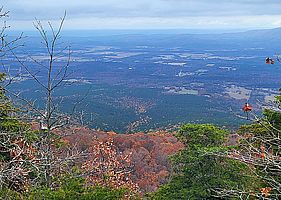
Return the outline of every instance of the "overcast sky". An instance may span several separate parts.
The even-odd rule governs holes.
[[[281,26],[281,0],[0,0],[5,10],[10,10],[10,17],[8,21],[11,26],[18,29],[32,29],[32,23],[36,17],[41,20],[58,20],[63,14],[66,9],[67,17],[65,29],[169,29],[171,28],[182,29],[243,29],[266,28],[277,27]]]

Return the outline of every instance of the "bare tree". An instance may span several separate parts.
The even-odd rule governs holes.
[[[49,21],[45,27],[44,23],[36,19],[34,25],[40,35],[42,45],[46,55],[34,56],[18,56],[12,43],[5,42],[5,47],[28,76],[40,89],[43,94],[43,106],[39,106],[36,101],[27,99],[22,93],[11,90],[6,87],[13,82],[12,76],[3,80],[3,84],[2,88],[10,95],[17,100],[21,112],[16,116],[14,111],[4,118],[15,119],[20,123],[23,121],[24,126],[19,126],[19,129],[5,131],[0,129],[0,155],[2,152],[9,155],[10,159],[5,162],[0,162],[0,186],[5,184],[10,181],[14,185],[13,189],[24,191],[28,185],[38,186],[42,184],[52,189],[58,187],[58,182],[52,181],[55,176],[70,172],[72,166],[80,161],[82,173],[78,177],[103,177],[103,173],[111,172],[119,168],[100,170],[102,168],[109,168],[108,160],[103,163],[98,167],[92,164],[88,170],[83,169],[83,163],[95,163],[98,153],[102,151],[102,147],[107,148],[111,147],[112,143],[106,147],[107,142],[98,142],[99,145],[92,149],[82,149],[72,143],[71,145],[65,145],[64,135],[71,133],[71,128],[76,125],[77,121],[83,125],[83,121],[84,111],[79,112],[78,119],[73,119],[77,105],[85,99],[85,96],[75,102],[71,114],[66,114],[60,109],[65,97],[58,97],[60,96],[56,93],[70,83],[69,78],[71,73],[69,69],[71,58],[70,46],[65,46],[61,41],[61,33],[65,20],[66,12],[56,28]],[[127,173],[119,169],[111,179],[119,177],[115,184],[119,183],[133,185],[127,178]],[[128,156],[120,154],[113,163],[119,162],[120,156],[125,162]],[[30,133],[35,139],[28,141],[24,136]],[[32,128],[29,124],[35,124],[38,128]],[[63,143],[63,148],[57,148],[57,146]],[[87,162],[86,158],[90,155],[91,160]],[[9,104],[8,98],[4,104]],[[108,185],[99,184],[103,187]],[[23,37],[21,35],[16,41]],[[1,101],[0,103],[0,112],[1,110]],[[114,149],[112,153],[116,153]]]
[[[73,148],[64,149],[68,152],[66,157],[62,158],[56,146],[61,140],[63,135],[58,134],[58,129],[64,128],[70,124],[71,119],[70,115],[61,112],[60,107],[63,100],[54,94],[59,88],[63,88],[68,83],[67,79],[70,74],[69,69],[71,52],[69,46],[64,46],[60,39],[62,28],[65,21],[66,13],[61,19],[57,28],[53,27],[52,23],[48,22],[47,27],[43,26],[42,22],[36,19],[34,25],[40,35],[43,47],[47,53],[39,58],[35,56],[19,57],[14,49],[22,45],[15,45],[22,37],[21,35],[9,42],[6,39],[5,30],[9,27],[4,24],[0,37],[2,38],[1,54],[4,58],[7,52],[12,54],[15,60],[34,82],[41,88],[40,90],[43,94],[44,108],[36,105],[36,101],[32,101],[25,98],[21,94],[7,88],[13,81],[12,75],[10,75],[8,70],[4,71],[7,77],[2,80],[2,88],[10,95],[15,98],[20,105],[21,113],[16,118],[11,116],[14,112],[9,113],[9,116],[4,116],[10,119],[17,119],[31,123],[37,122],[40,126],[40,132],[36,135],[37,139],[31,143],[26,142],[24,139],[25,132],[33,132],[29,127],[22,130],[15,130],[15,132],[7,131],[0,134],[6,144],[1,144],[3,148],[2,150],[11,155],[11,159],[0,167],[0,176],[7,176],[6,179],[12,179],[8,175],[14,174],[19,177],[19,171],[12,170],[17,168],[21,169],[25,172],[26,178],[31,169],[36,170],[37,177],[33,180],[33,184],[39,183],[43,183],[51,188],[52,177],[64,167],[66,163],[79,159],[85,153]],[[22,159],[26,156],[25,149],[32,149],[32,154],[29,159]],[[29,166],[32,165],[29,170],[18,166],[18,164]],[[1,12],[0,17],[6,17],[9,12]],[[17,164],[13,169],[11,163]],[[29,64],[33,61],[33,65]],[[19,146],[17,143],[21,141]],[[18,137],[11,137],[16,135]]]

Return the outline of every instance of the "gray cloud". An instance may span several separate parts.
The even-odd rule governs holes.
[[[86,19],[93,18],[97,19],[126,18],[162,18],[163,20],[176,18],[195,17],[199,18],[206,17],[215,18],[219,17],[223,20],[224,17],[257,16],[270,15],[272,16],[281,14],[281,0],[79,0],[13,0],[3,0],[2,5],[11,12],[11,20],[25,21],[32,20],[36,17],[43,20],[50,20],[59,18],[63,13],[65,9],[68,14],[68,20]]]

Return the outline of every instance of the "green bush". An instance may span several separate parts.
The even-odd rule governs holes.
[[[114,189],[96,186],[95,187],[91,186],[85,187],[85,180],[82,178],[64,178],[61,183],[60,187],[53,190],[47,187],[32,188],[28,191],[22,194],[18,192],[5,188],[0,189],[0,199],[7,200],[116,200],[121,199],[124,197],[126,190],[122,189]]]
[[[165,185],[161,186],[157,192],[149,195],[149,198],[157,200],[164,199],[174,199],[172,200],[181,199],[218,199],[215,192],[217,188],[237,189],[252,189],[258,187],[259,183],[256,178],[251,178],[251,171],[248,166],[237,161],[219,156],[211,155],[214,153],[223,152],[230,148],[225,146],[226,137],[228,132],[212,125],[206,124],[188,124],[183,126],[178,132],[177,137],[185,144],[185,148],[171,158],[173,169],[173,175],[171,181]]]

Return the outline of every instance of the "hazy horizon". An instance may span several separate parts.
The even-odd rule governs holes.
[[[268,28],[246,29],[86,29],[74,30],[70,29],[62,31],[62,35],[67,36],[79,36],[84,37],[93,36],[102,36],[125,35],[135,35],[133,34],[146,35],[156,34],[163,35],[169,35],[176,34],[174,35],[187,34],[195,35],[198,34],[205,34],[209,35],[216,34],[223,34],[234,33],[232,34],[239,33],[237,34],[242,33],[250,31],[255,31],[272,30],[281,28],[281,27],[278,27],[274,28]],[[34,27],[33,31],[32,29],[23,30],[11,29],[7,30],[7,33],[12,36],[13,35],[17,35],[23,32],[25,36],[40,36],[37,30]]]

